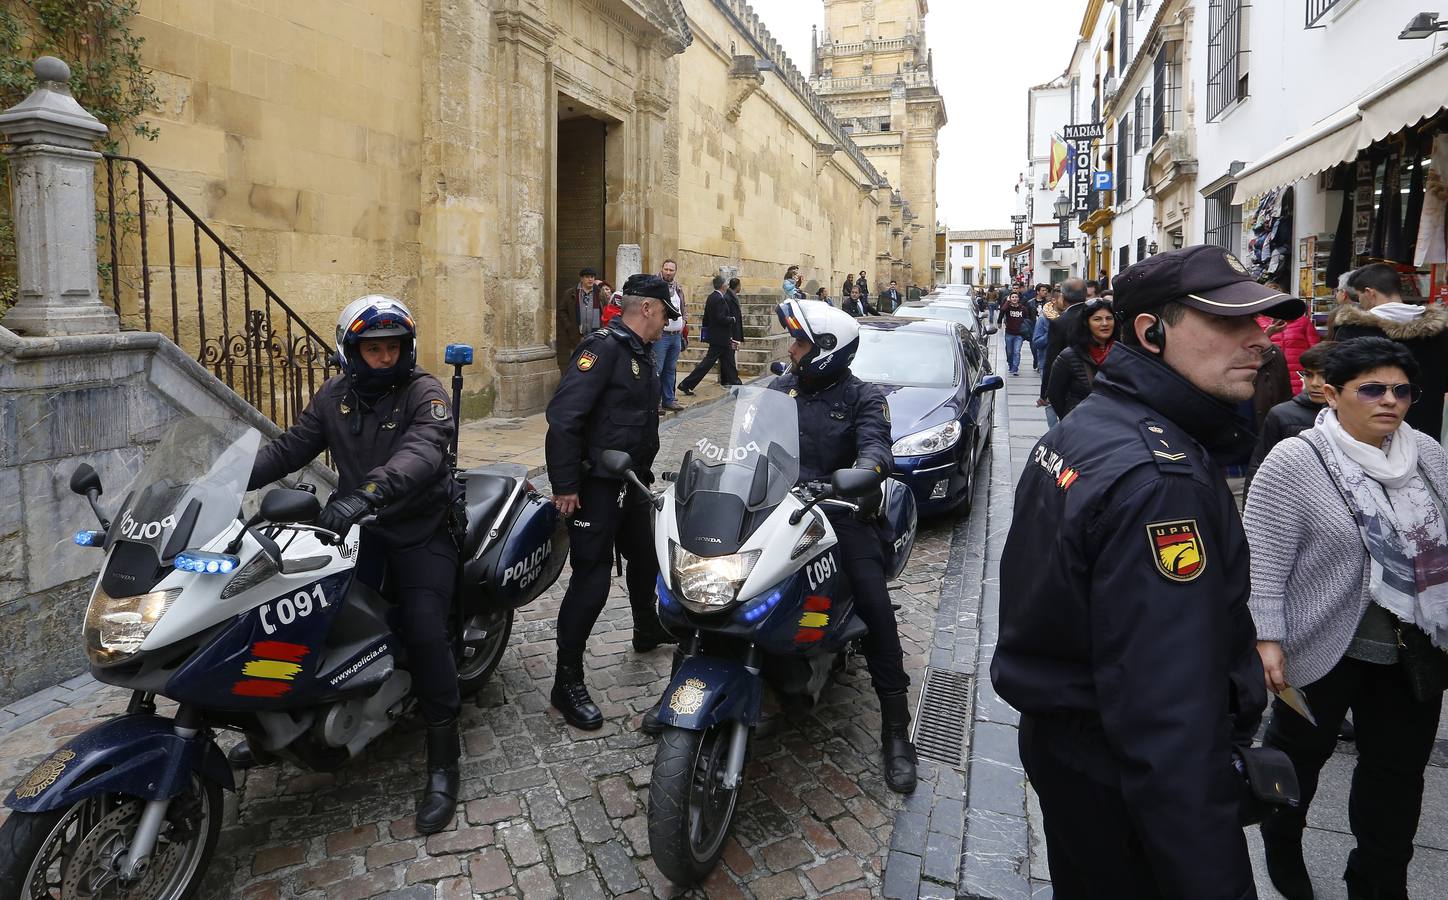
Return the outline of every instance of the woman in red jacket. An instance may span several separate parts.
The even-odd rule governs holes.
[[[1288,322],[1258,316],[1258,323],[1264,330],[1267,335],[1283,352],[1287,364],[1292,387],[1292,396],[1302,392],[1303,384],[1300,375],[1300,358],[1302,353],[1319,343],[1322,339],[1316,329],[1312,315],[1308,314]]]

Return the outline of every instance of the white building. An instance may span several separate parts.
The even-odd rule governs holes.
[[[1079,93],[1069,73],[1046,84],[1031,88],[1028,93],[1028,163],[1023,186],[1018,188],[1018,214],[1027,215],[1027,238],[1031,243],[1031,270],[1027,276],[1027,281],[1056,283],[1081,272],[1080,232],[1075,215],[1067,218],[1065,240],[1072,242],[1072,247],[1055,247],[1061,240],[1061,221],[1056,216],[1055,205],[1063,191],[1069,191],[1068,179],[1063,178],[1053,187],[1049,181],[1053,143],[1073,121],[1073,100]]]
[[[969,285],[979,287],[1000,287],[1009,283],[1010,273],[1005,251],[1014,243],[1014,229],[949,230],[947,261],[948,283]]]

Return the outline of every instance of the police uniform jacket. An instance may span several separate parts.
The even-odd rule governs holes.
[[[1012,524],[1001,560],[1000,634],[990,673],[999,695],[1032,720],[1061,764],[1120,791],[1163,894],[1177,899],[1255,897],[1239,813],[1242,781],[1233,769],[1232,746],[1249,744],[1267,699],[1248,600],[1248,550],[1238,511],[1218,467],[1240,461],[1252,447],[1252,434],[1234,412],[1137,348],[1118,344],[1104,361],[1090,396],[1036,444],[1018,483]]]
[[[652,481],[650,469],[659,449],[657,409],[662,391],[650,348],[616,316],[606,328],[591,333],[577,348],[547,409],[546,462],[554,494],[577,494],[589,470],[597,466],[604,450],[619,450],[631,454],[636,472],[646,484]]]
[[[886,393],[879,386],[866,383],[848,372],[843,377],[813,392],[805,392],[797,375],[790,373],[775,377],[769,388],[795,396],[799,421],[800,443],[800,482],[828,481],[835,470],[854,467],[875,468],[885,476],[892,472],[891,436]]]
[[[433,375],[415,369],[408,382],[387,392],[370,405],[360,402],[345,373],[328,379],[291,428],[259,451],[249,484],[255,489],[302,468],[326,450],[332,450],[332,462],[338,472],[338,496],[370,483],[376,485],[384,503],[371,530],[396,547],[413,546],[427,541],[441,526],[458,488],[451,476],[448,453],[455,426],[446,389]]]

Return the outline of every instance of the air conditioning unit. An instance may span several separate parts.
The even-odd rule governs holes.
[[[1042,249],[1041,257],[1042,263],[1049,263],[1057,261],[1059,251],[1053,248]]]

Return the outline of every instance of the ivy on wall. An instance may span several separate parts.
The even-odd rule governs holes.
[[[142,118],[157,106],[157,93],[141,61],[142,40],[129,27],[137,13],[138,0],[20,0],[0,5],[0,109],[10,108],[35,89],[32,65],[36,56],[53,55],[65,61],[71,68],[70,88],[77,101],[111,130],[101,149],[116,153],[133,137],[154,141],[159,132]],[[14,238],[7,166],[0,165],[0,312],[13,303],[16,291]]]

